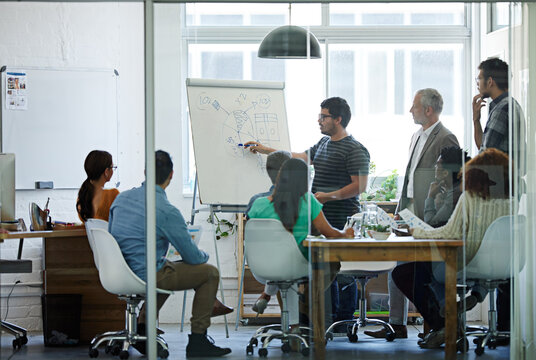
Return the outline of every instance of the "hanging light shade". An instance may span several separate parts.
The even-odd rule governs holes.
[[[319,43],[315,36],[310,31],[298,26],[287,25],[276,28],[265,36],[258,50],[258,57],[262,58],[283,59],[316,59],[321,58],[321,52]]]

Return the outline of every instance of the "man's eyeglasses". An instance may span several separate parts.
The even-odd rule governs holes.
[[[108,168],[115,170],[117,169],[117,166],[111,166]]]
[[[323,121],[327,118],[333,118],[333,116],[331,115],[319,114],[318,117],[318,121]]]

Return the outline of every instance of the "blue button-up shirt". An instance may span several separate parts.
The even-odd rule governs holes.
[[[145,183],[140,187],[123,192],[117,196],[110,209],[109,220],[109,231],[114,237],[118,243],[125,259],[132,271],[142,279],[146,281],[146,248]],[[157,272],[164,266],[166,253],[170,243],[176,248],[181,255],[184,262],[195,265],[207,262],[209,255],[196,246],[188,232],[186,223],[180,211],[169,202],[164,190],[157,184],[156,189],[156,240]]]

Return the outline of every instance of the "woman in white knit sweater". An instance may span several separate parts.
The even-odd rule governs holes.
[[[508,177],[508,156],[499,150],[491,148],[484,151],[465,164],[465,190],[460,197],[454,211],[446,225],[432,230],[413,229],[409,230],[415,238],[463,239],[465,243],[465,260],[460,249],[458,256],[458,269],[460,269],[474,257],[480,246],[485,232],[491,223],[499,217],[510,214],[510,205]],[[415,262],[403,264],[393,270],[393,278],[397,286],[414,304],[430,326],[433,331],[418,343],[422,348],[430,348],[439,347],[444,341],[444,319],[439,312],[443,301],[443,295],[433,291],[432,284],[444,280],[434,278],[434,273],[444,273],[444,263]]]

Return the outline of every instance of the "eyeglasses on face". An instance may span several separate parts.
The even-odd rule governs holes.
[[[323,121],[327,118],[333,118],[333,116],[331,115],[319,114],[318,117],[318,121]]]
[[[117,168],[118,167],[114,165],[109,167],[109,168],[113,170],[116,170]]]

